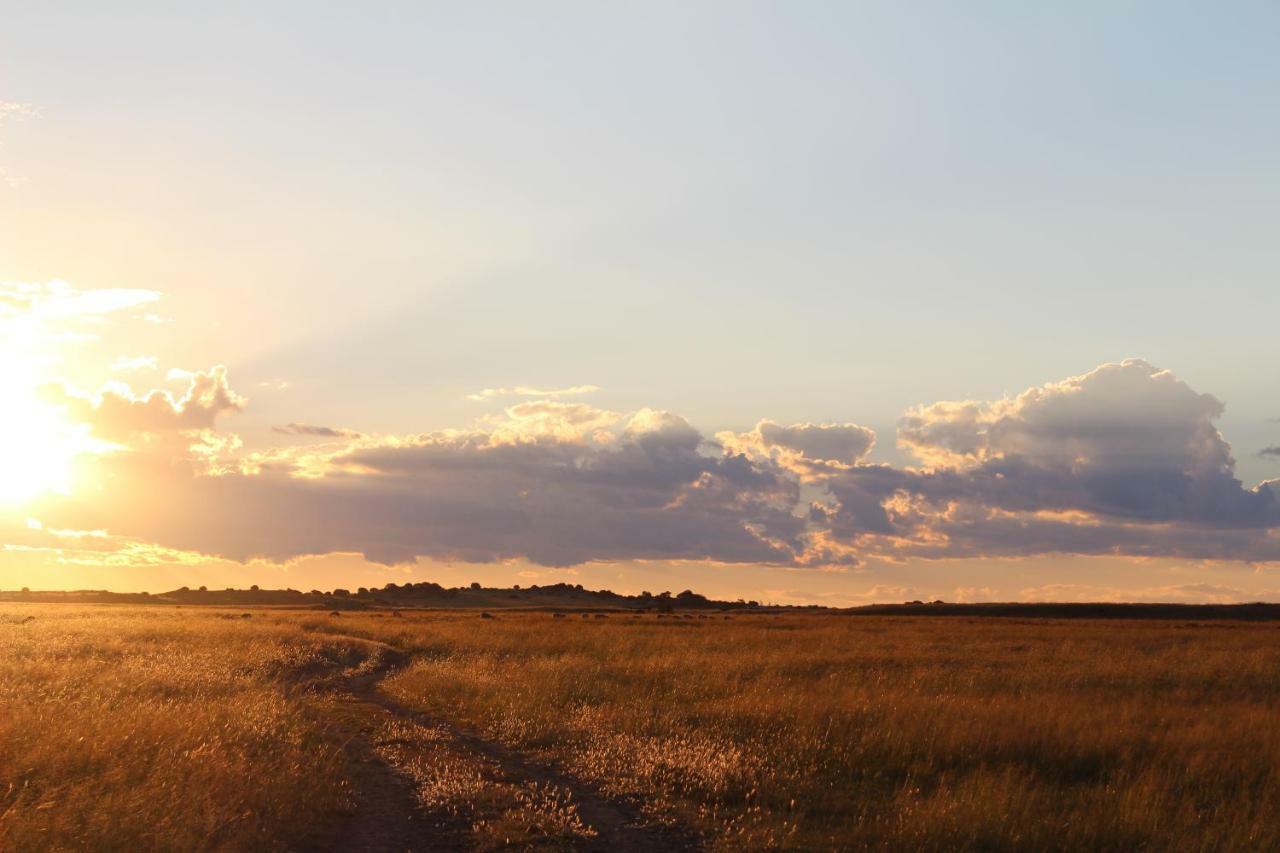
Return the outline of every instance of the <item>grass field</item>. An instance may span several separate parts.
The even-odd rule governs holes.
[[[306,611],[0,604],[0,849],[332,849],[409,843],[422,849],[520,847],[641,849],[655,844],[716,849],[1046,849],[1280,849],[1280,630],[1277,624],[761,615],[672,618],[505,613],[489,619],[465,612],[322,614]]]

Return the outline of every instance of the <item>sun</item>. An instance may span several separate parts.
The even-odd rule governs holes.
[[[9,364],[0,364],[0,399],[3,403],[3,413],[0,417],[0,506],[16,506],[47,493],[68,493],[72,490],[76,457],[92,448],[87,426],[68,423],[58,410],[38,399],[38,381],[21,363],[10,360]]]

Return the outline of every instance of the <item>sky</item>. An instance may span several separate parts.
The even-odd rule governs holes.
[[[359,586],[414,579],[494,584],[571,582],[628,592],[694,589],[718,596],[804,604],[907,600],[1280,600],[1280,464],[1280,240],[1280,8],[1273,3],[781,3],[301,4],[0,3],[0,587],[166,589],[182,585]]]

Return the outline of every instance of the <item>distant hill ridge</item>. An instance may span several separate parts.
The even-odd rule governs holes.
[[[217,589],[183,587],[163,593],[120,593],[98,590],[57,591],[0,591],[0,601],[205,605],[212,606],[267,606],[320,607],[339,610],[357,610],[382,608],[559,608],[633,610],[728,610],[760,607],[759,601],[715,601],[688,589],[676,594],[668,592],[625,595],[606,590],[589,590],[580,585],[561,583],[543,586],[492,588],[475,583],[465,587],[445,587],[432,581],[400,584],[390,583],[380,588],[334,589],[326,591],[315,589],[305,592],[293,589]]]
[[[700,610],[842,614],[853,616],[941,616],[1047,618],[1280,621],[1280,603],[1196,604],[1095,602],[1091,603],[1019,602],[995,603],[960,603],[912,601],[895,604],[875,604],[846,608],[764,605],[756,601],[711,599],[694,591],[623,594],[565,583],[540,586],[484,587],[478,583],[452,588],[428,581],[369,588],[300,591],[293,589],[215,589],[183,587],[163,593],[120,593],[101,590],[44,591],[0,591],[0,602],[135,604],[197,606],[270,606],[335,610],[409,609],[461,609],[596,610],[668,612],[678,610]]]

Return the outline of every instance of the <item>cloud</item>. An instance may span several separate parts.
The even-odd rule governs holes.
[[[1280,458],[1280,445],[1272,445],[1263,448],[1257,452],[1260,457],[1275,457]]]
[[[872,449],[876,435],[871,429],[853,424],[800,424],[784,427],[765,420],[757,425],[756,432],[765,446],[775,446],[792,450],[808,458],[850,464],[857,461]]]
[[[667,411],[645,408],[638,411],[627,420],[624,430],[624,437],[645,448],[690,451],[695,451],[703,439],[696,429],[683,417]]]
[[[840,536],[854,538],[879,535],[893,540],[868,544],[878,549],[927,556],[1023,555],[1045,553],[1158,555],[1280,560],[1280,544],[1274,532],[1280,521],[1280,498],[1273,483],[1247,490],[1235,476],[1231,449],[1212,423],[1224,408],[1216,398],[1196,392],[1171,374],[1136,359],[1029,390],[1014,398],[990,402],[943,402],[912,409],[899,423],[899,444],[929,467],[919,470],[860,465],[830,480],[831,504],[814,508],[814,516]]]
[[[154,370],[157,366],[157,358],[153,356],[145,356],[133,357],[121,356],[113,361],[110,365],[111,370],[117,372],[124,372],[148,370]]]
[[[541,438],[554,438],[576,441],[614,426],[621,416],[617,413],[603,410],[584,404],[544,400],[519,403],[506,409],[503,418],[491,418],[486,421],[494,426],[494,441],[512,443]]]
[[[0,101],[0,121],[9,120],[21,120],[27,118],[34,117],[37,113],[32,105],[18,102]]]
[[[151,290],[128,289],[78,290],[60,280],[43,284],[0,282],[0,353],[4,358],[18,360],[28,366],[47,363],[62,344],[84,343],[98,339],[98,329],[110,315],[120,313],[156,300],[161,294]]]
[[[1222,414],[1223,404],[1211,396],[1193,391],[1170,372],[1157,369],[1138,359],[1120,363],[1103,365],[1085,375],[1027,390],[1016,398],[989,402],[941,402],[911,410],[899,421],[899,445],[928,463],[972,466],[988,460],[1016,456],[1039,466],[1091,464],[1157,467],[1176,465],[1221,464],[1230,453],[1211,421]]]
[[[1276,599],[1280,593],[1274,590],[1252,591],[1218,584],[1196,583],[1134,588],[1059,583],[1027,588],[1020,591],[1020,600],[1053,602],[1196,603],[1232,604]]]
[[[916,410],[902,420],[899,443],[927,460],[946,459],[963,474],[965,489],[989,505],[1014,510],[1076,510],[1123,519],[1159,522],[1183,521],[1210,526],[1253,527],[1280,524],[1280,508],[1270,489],[1246,490],[1235,476],[1231,449],[1213,424],[1224,406],[1210,395],[1197,393],[1170,373],[1138,360],[1100,366],[1087,374],[1029,390],[1013,400],[981,405],[982,415],[975,423],[965,414],[958,419],[949,418],[948,403]]]
[[[53,281],[46,284],[32,284],[18,283],[0,284],[0,321],[22,319],[30,323],[41,324],[101,316],[152,303],[160,298],[160,293],[152,290],[118,288],[79,290],[62,281]]]
[[[177,398],[166,390],[153,390],[141,397],[134,396],[128,386],[115,384],[107,386],[95,397],[81,396],[59,384],[47,386],[43,389],[46,400],[65,409],[76,422],[88,424],[96,435],[107,440],[127,443],[137,434],[154,434],[213,429],[219,417],[242,410],[247,402],[228,387],[226,368],[216,365],[208,371],[185,374],[188,385],[182,396]]]
[[[498,397],[519,396],[538,397],[554,399],[565,396],[575,396],[593,393],[601,390],[597,385],[579,385],[563,388],[540,388],[528,386],[517,386],[509,388],[486,388],[466,396],[466,400],[481,401]]]
[[[766,603],[772,603],[803,606],[813,604],[830,607],[862,606],[867,604],[896,603],[919,598],[920,594],[914,588],[891,584],[876,584],[861,593],[849,590],[815,592],[801,589],[763,589]]]
[[[354,438],[359,437],[363,434],[353,430],[294,422],[283,426],[273,426],[272,431],[278,434],[297,436],[307,436],[333,438]]]
[[[611,423],[606,438],[593,432],[536,431],[528,434],[504,424],[478,430],[441,432],[394,439],[354,441],[321,454],[279,454],[218,476],[205,476],[195,459],[184,464],[147,448],[100,458],[100,473],[126,501],[69,500],[45,509],[40,517],[59,527],[105,530],[172,548],[240,560],[262,557],[280,561],[311,554],[358,552],[375,561],[393,563],[425,557],[483,562],[519,558],[541,565],[561,567],[597,560],[678,559],[749,563],[794,563],[803,549],[804,522],[791,512],[799,500],[794,482],[736,456],[703,454],[701,436],[680,417],[647,410]]]
[[[782,426],[768,420],[760,420],[752,431],[745,433],[720,432],[716,436],[717,441],[728,450],[746,455],[754,459],[768,460],[808,480],[821,479],[860,461],[874,446],[876,437],[873,430],[856,424],[816,424],[806,423]]]
[[[245,406],[221,368],[186,376],[188,391],[178,398],[159,390],[138,398],[126,389],[106,389],[95,400],[64,394],[63,403],[74,417],[130,449],[97,459],[97,474],[119,500],[90,496],[52,500],[39,517],[58,529],[99,530],[168,548],[238,560],[284,560],[331,552],[358,553],[387,564],[425,558],[482,562],[519,559],[554,568],[594,561],[683,560],[804,567],[852,565],[866,558],[1010,558],[1055,554],[1280,562],[1280,483],[1247,488],[1235,477],[1231,448],[1213,425],[1223,405],[1160,369],[1133,359],[994,401],[944,401],[911,409],[901,420],[898,443],[921,463],[917,468],[865,462],[876,435],[853,423],[780,425],[764,419],[749,433],[720,433],[710,440],[679,414],[650,408],[624,413],[549,398],[519,402],[471,428],[386,437],[297,423],[276,428],[282,434],[332,440],[247,454],[217,423]],[[187,437],[181,443],[153,438],[165,432]]]

